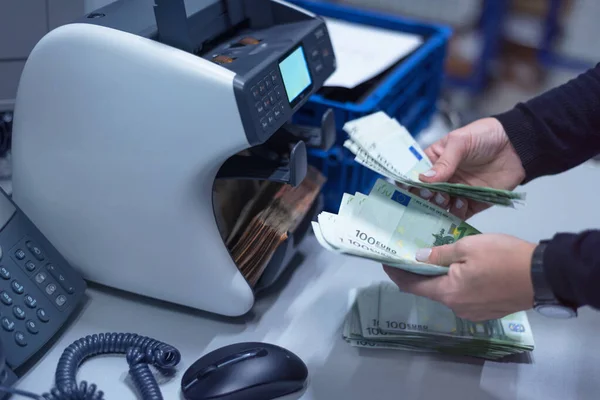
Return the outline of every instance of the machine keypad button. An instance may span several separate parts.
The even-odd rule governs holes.
[[[261,99],[260,98],[260,92],[257,86],[255,86],[251,88],[251,92],[255,100]]]
[[[281,114],[282,116],[285,112],[285,107],[283,103],[280,103],[278,107],[279,107]]]
[[[260,117],[261,116],[262,116],[265,110],[264,105],[260,100],[259,102],[257,102],[255,106],[257,111]]]
[[[268,129],[269,125],[268,120],[267,122],[267,117],[265,117],[260,120],[261,125],[262,128],[265,132]]]
[[[19,260],[23,260],[24,259],[26,255],[24,251],[21,249],[17,249],[15,253],[15,257]]]
[[[271,77],[265,77],[265,81],[266,89],[269,90],[272,88],[272,84],[273,84],[270,78]]]
[[[271,82],[272,80],[273,85],[277,85],[279,80],[279,78],[276,72],[274,71],[273,70],[270,74]]]
[[[28,294],[24,298],[25,303],[27,307],[31,308],[35,308],[37,304],[37,300],[32,296]]]
[[[36,323],[32,320],[28,320],[26,323],[26,327],[28,331],[32,334],[36,334],[40,331],[39,330]]]
[[[41,322],[48,322],[49,320],[49,318],[47,314],[44,309],[40,308],[41,309],[38,309],[36,313]]]
[[[34,262],[30,261],[28,261],[25,265],[26,270],[30,272],[34,271],[36,267],[36,264]]]
[[[15,334],[15,340],[17,344],[23,347],[27,345],[26,337],[25,336],[23,332],[17,331]]]
[[[13,290],[16,294],[22,294],[24,291],[24,287],[21,283],[16,280],[14,280],[11,282],[11,286]]]
[[[10,271],[9,271],[4,267],[0,267],[0,277],[1,277],[6,280],[10,279],[11,276]]]
[[[57,267],[52,264],[48,264],[46,267],[52,276],[57,280],[61,287],[65,290],[70,294],[74,293],[75,289],[70,283],[64,275],[59,271]]]
[[[280,86],[276,86],[274,90],[276,96],[279,101],[283,96],[283,93],[281,88]]]
[[[273,105],[271,101],[269,96],[267,96],[263,99],[263,103],[266,110],[269,110],[272,106]]]
[[[15,305],[13,308],[13,313],[15,316],[17,318],[21,320],[25,319],[26,314],[25,313],[25,312],[19,305]]]
[[[281,116],[281,108],[280,110],[279,106],[276,106],[273,112],[275,119],[279,119]]]
[[[36,258],[40,261],[44,260],[44,256],[42,250],[31,242],[32,241],[28,241],[27,240],[26,245],[28,249],[34,256]]]
[[[274,113],[270,113],[267,115],[267,119],[270,126],[271,125],[275,122],[275,118],[273,114]]]
[[[13,301],[12,297],[5,291],[2,291],[0,294],[0,301],[6,305],[12,305]]]
[[[15,323],[8,318],[7,317],[3,317],[0,322],[4,330],[11,332],[13,329],[14,331]]]
[[[326,59],[327,58],[330,56],[331,52],[329,48],[327,47],[323,47],[321,51],[322,57]]]
[[[319,62],[315,64],[315,71],[318,75],[319,74],[322,72],[323,68],[323,64],[320,62]]]
[[[311,53],[311,57],[313,61],[317,59],[319,56],[319,51],[318,49],[314,49]]]
[[[277,101],[276,96],[274,92],[270,92],[268,96],[271,103],[271,104],[275,105],[275,104]]]
[[[264,81],[261,81],[258,85],[259,92],[260,96],[264,96],[267,90],[266,85]]]

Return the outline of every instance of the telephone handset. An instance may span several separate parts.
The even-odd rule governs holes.
[[[71,266],[8,195],[0,187],[0,400],[4,400],[12,394],[19,394],[30,398],[55,400],[80,398],[100,400],[104,394],[93,385],[75,382],[76,370],[84,359],[97,355],[111,353],[126,354],[132,377],[141,396],[145,399],[162,399],[158,385],[147,365],[151,364],[167,375],[180,361],[179,351],[171,346],[150,338],[131,333],[105,333],[87,336],[76,341],[66,348],[57,366],[55,388],[42,396],[12,388],[19,378],[19,369],[28,361],[44,352],[47,345],[77,310],[83,299],[87,286],[80,273]]]

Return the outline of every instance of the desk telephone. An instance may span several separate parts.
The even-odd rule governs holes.
[[[0,400],[8,398],[11,393],[37,399],[53,400],[72,399],[102,399],[104,394],[95,387],[84,382],[78,385],[75,378],[80,362],[91,356],[110,353],[126,354],[130,369],[130,373],[141,397],[145,399],[162,399],[158,385],[148,366],[152,364],[165,374],[179,363],[180,355],[177,349],[153,339],[130,333],[109,333],[87,336],[76,341],[65,349],[56,370],[56,388],[41,396],[12,388],[18,379],[19,370],[48,344],[76,312],[83,299],[87,285],[80,274],[69,264],[5,192],[0,190]]]

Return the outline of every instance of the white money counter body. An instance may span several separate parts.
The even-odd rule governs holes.
[[[132,0],[115,2],[73,23],[54,29],[35,46],[24,69],[17,94],[13,140],[13,197],[24,211],[73,266],[89,281],[154,298],[228,316],[239,316],[251,310],[255,298],[253,289],[240,273],[226,248],[215,220],[213,190],[215,179],[264,179],[298,185],[306,175],[306,143],[301,136],[289,143],[289,152],[274,160],[254,155],[249,157],[239,156],[240,151],[257,148],[282,134],[294,114],[335,70],[335,59],[324,21],[314,15],[280,0],[205,0],[159,1]]]

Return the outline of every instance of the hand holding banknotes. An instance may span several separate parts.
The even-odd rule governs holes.
[[[451,244],[417,250],[416,259],[421,262],[450,267],[447,274],[434,277],[426,277],[390,267],[383,266],[390,278],[402,291],[434,300],[447,306],[460,318],[475,322],[497,319],[516,312],[530,309],[533,305],[533,291],[530,274],[531,260],[535,245],[507,235],[491,234],[481,234],[465,237]]]
[[[447,275],[430,278],[409,273],[396,268],[385,267],[386,272],[401,290],[431,299],[444,304],[453,310],[457,316],[473,321],[480,321],[499,318],[515,312],[530,309],[533,304],[533,290],[530,275],[531,257],[536,245],[507,235],[482,234],[463,238],[452,244],[419,250],[416,255],[417,261],[449,267]],[[447,182],[512,190],[524,180],[526,174],[521,161],[500,123],[496,118],[483,118],[450,133],[427,148],[425,152],[433,164],[432,168],[419,176],[422,181],[430,183]],[[449,205],[451,213],[464,220],[492,206],[471,199],[457,198],[449,204],[448,195],[444,194],[444,202],[437,201],[430,191],[419,190],[419,195],[445,208]]]
[[[425,152],[433,164],[432,169],[421,174],[418,179],[428,183],[437,183],[446,182],[508,190],[512,190],[524,180],[525,172],[519,157],[509,140],[503,127],[496,118],[483,118],[450,133],[427,148]],[[413,191],[426,199],[430,200],[443,207],[449,206],[450,212],[464,220],[468,219],[475,214],[488,208],[491,204],[460,197],[451,200],[447,194],[440,193],[436,195],[427,189]]]

